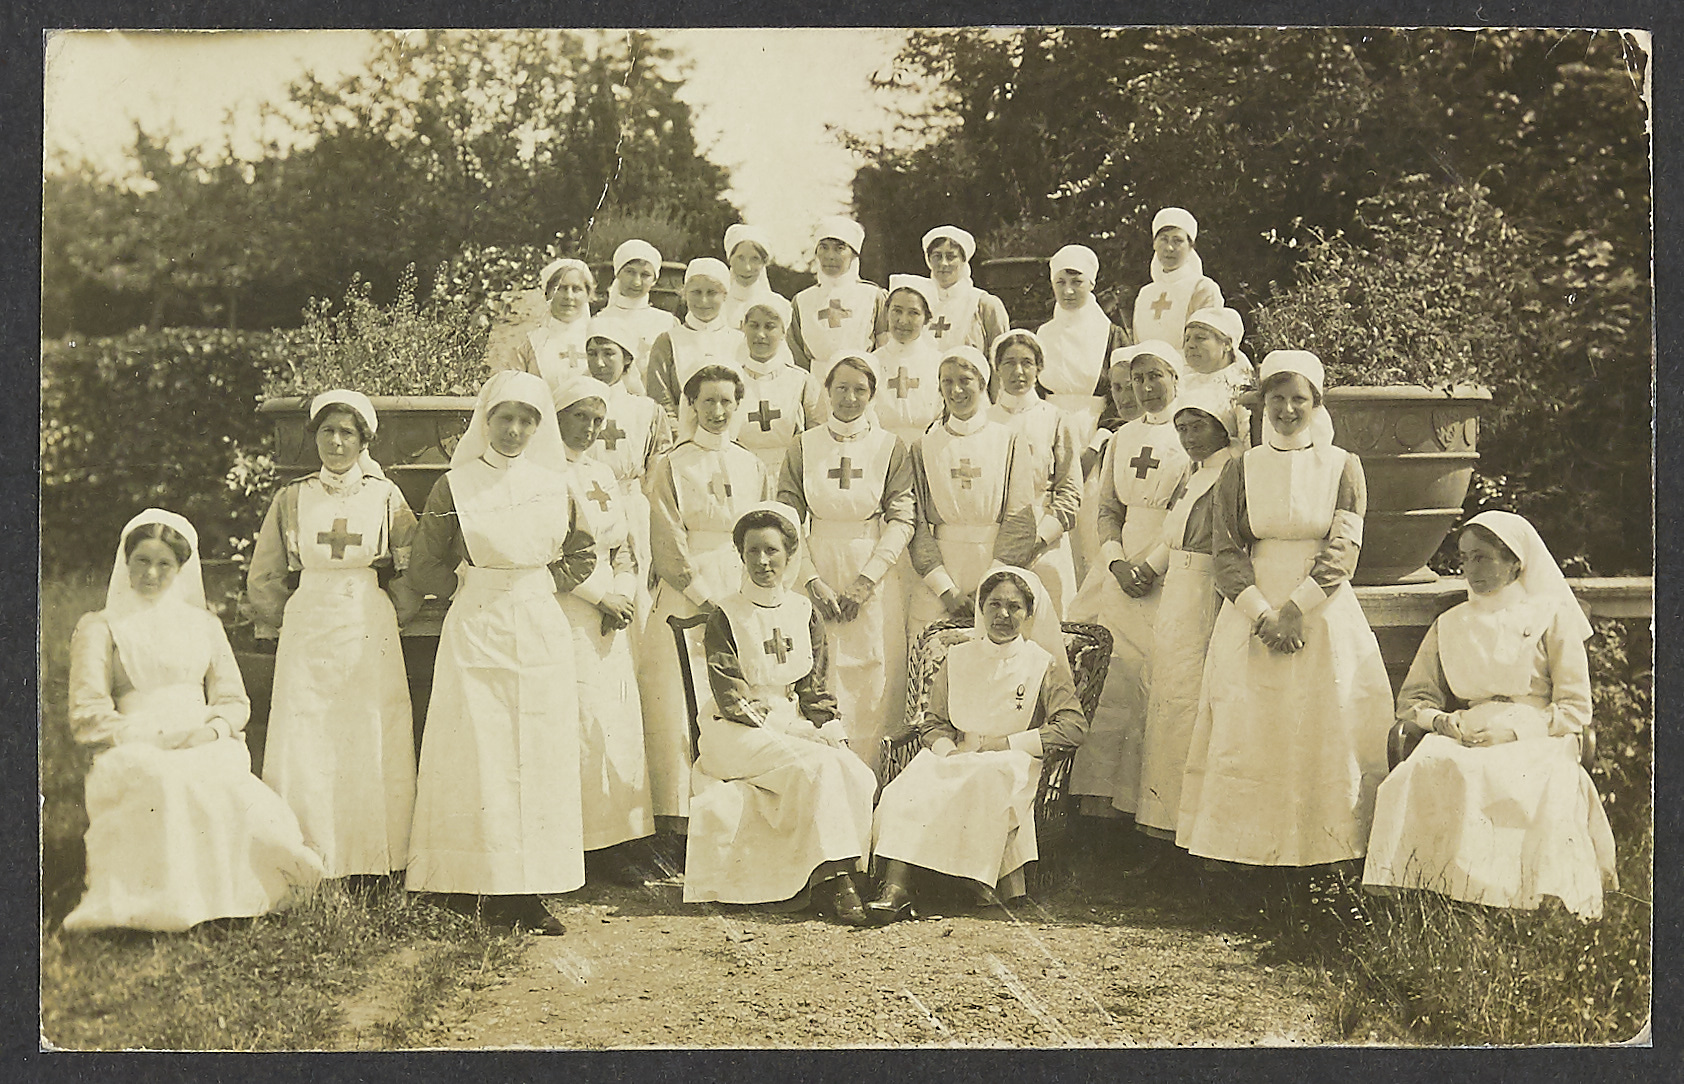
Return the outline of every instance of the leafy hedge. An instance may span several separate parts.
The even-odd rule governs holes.
[[[163,506],[185,515],[198,528],[205,557],[231,557],[255,535],[267,489],[268,463],[261,453],[267,430],[255,412],[266,372],[281,366],[285,340],[272,334],[200,329],[141,330],[112,338],[73,338],[43,342],[41,362],[41,516],[42,567],[48,573],[107,567],[117,534],[130,517],[147,506]]]

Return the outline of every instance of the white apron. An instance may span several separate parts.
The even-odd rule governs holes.
[[[448,472],[455,509],[473,566],[464,566],[441,633],[421,754],[407,884],[412,891],[500,894],[563,893],[580,887],[584,882],[579,749],[579,717],[572,630],[555,597],[555,583],[546,565],[560,554],[572,519],[566,478],[518,459],[501,471],[478,460]]]
[[[1070,610],[1071,620],[1102,623],[1113,636],[1112,660],[1088,736],[1072,767],[1071,792],[1107,800],[1101,803],[1083,802],[1084,811],[1135,813],[1140,776],[1143,736],[1151,682],[1153,630],[1162,590],[1161,583],[1141,598],[1131,598],[1121,589],[1103,557],[1093,564]],[[1125,558],[1134,563],[1144,559],[1160,541],[1167,509],[1189,461],[1169,420],[1154,423],[1143,417],[1121,426],[1108,448],[1102,471],[1127,509],[1120,540]]]
[[[799,315],[802,340],[810,357],[820,366],[842,350],[870,351],[874,345],[876,309],[881,289],[874,284],[854,277],[830,286],[818,282],[800,291],[792,301]]]
[[[737,518],[765,497],[764,469],[756,456],[732,442],[716,452],[687,441],[669,454],[693,575],[708,598],[717,600],[735,592],[741,583],[742,565],[730,534]],[[700,612],[681,589],[664,580],[657,584],[638,670],[653,808],[657,816],[682,818],[689,815],[691,754],[690,730],[677,654],[667,618],[673,615],[690,618]],[[687,660],[695,678],[698,699],[706,694],[706,668],[698,650]]]
[[[737,644],[739,664],[756,697],[772,708],[767,724],[753,728],[709,713],[703,714],[699,757],[695,765],[683,897],[686,902],[762,903],[789,899],[804,889],[816,867],[828,862],[857,859],[862,870],[870,841],[875,776],[853,752],[817,739],[814,726],[799,716],[792,685],[812,671],[811,604],[805,597],[787,592],[781,605],[761,608],[738,593],[720,602]]]
[[[1393,715],[1391,688],[1377,644],[1348,581],[1303,619],[1304,647],[1292,655],[1273,652],[1254,635],[1249,619],[1225,600],[1213,630],[1177,820],[1177,844],[1200,856],[1254,865],[1308,866],[1361,857],[1365,852],[1375,789],[1386,770],[1384,746]],[[1281,606],[1308,573],[1332,523],[1346,451],[1326,445],[1293,453],[1254,448],[1243,458],[1248,522],[1257,541],[1251,552],[1255,583],[1273,607]]]
[[[586,349],[587,333],[590,321],[587,314],[565,325],[546,315],[544,322],[527,333],[527,339],[538,362],[539,372],[554,396],[576,374],[589,374]]]
[[[939,350],[927,336],[921,336],[908,345],[891,339],[871,354],[881,376],[881,383],[871,405],[882,427],[900,438],[910,449],[942,415],[943,405],[939,389]]]
[[[1107,347],[1111,340],[1111,322],[1091,296],[1083,309],[1073,315],[1055,306],[1054,318],[1041,325],[1037,332],[1046,353],[1046,362],[1038,382],[1050,392],[1048,400],[1075,421],[1079,454],[1093,442],[1107,400],[1093,394],[1108,366]],[[1082,507],[1071,544],[1074,570],[1079,582],[1087,575],[1089,561],[1097,558],[1098,542],[1095,512],[1098,500],[1099,472],[1084,481]]]
[[[1534,909],[1546,895],[1558,898],[1573,913],[1588,920],[1601,916],[1604,883],[1617,884],[1614,839],[1593,782],[1580,764],[1577,735],[1549,736],[1549,699],[1535,692],[1548,684],[1548,657],[1539,641],[1552,621],[1552,607],[1527,602],[1502,614],[1481,614],[1466,602],[1438,618],[1439,663],[1453,694],[1471,705],[1465,716],[1498,715],[1521,739],[1485,748],[1467,747],[1445,735],[1426,734],[1412,754],[1379,785],[1363,883],[1429,889],[1465,901],[1492,906]]]
[[[1193,473],[1185,492],[1175,498],[1164,525],[1163,540],[1171,546],[1155,618],[1150,692],[1142,745],[1142,761],[1135,813],[1136,824],[1173,839],[1179,810],[1182,779],[1196,717],[1210,637],[1222,599],[1215,586],[1214,561],[1211,554],[1183,549],[1189,515],[1213,488],[1220,475],[1223,463],[1204,464]]]
[[[601,610],[571,592],[557,595],[572,630],[578,685],[581,785],[584,849],[589,852],[652,834],[654,827],[645,751],[642,713],[629,629],[603,631]],[[611,555],[631,542],[622,504],[611,467],[585,458],[572,461],[574,504],[596,543],[598,575],[609,575]]]
[[[656,439],[657,414],[661,411],[660,405],[646,395],[633,393],[622,384],[611,385],[606,415],[596,442],[590,448],[591,457],[613,469],[618,489],[618,503],[629,532],[632,551],[638,570],[637,615],[630,630],[634,657],[641,658],[642,646],[652,602],[648,573],[651,566],[649,531],[650,507],[643,486],[651,449]],[[661,649],[661,641],[657,640],[656,651]]]
[[[1031,505],[1037,522],[1047,513],[1053,477],[1055,444],[1064,414],[1059,408],[1044,400],[1037,400],[1015,414],[997,403],[990,410],[991,417],[1007,426],[1015,434],[1015,455],[1021,459],[1016,466],[1034,484]],[[1029,566],[1048,590],[1060,621],[1068,611],[1078,588],[1071,547],[1071,531],[1066,531],[1055,545]],[[1080,472],[1078,464],[1072,464],[1072,471]]]
[[[287,541],[302,563],[299,587],[288,599],[276,656],[273,700],[265,748],[263,779],[294,808],[306,843],[322,857],[328,877],[386,873],[406,866],[414,801],[416,764],[411,706],[395,611],[370,562],[388,553],[388,482],[370,477],[355,491],[339,497],[308,481],[298,489],[296,537]]]
[[[599,327],[606,322],[624,330],[632,348],[633,358],[626,379],[630,386],[627,391],[642,395],[647,388],[647,371],[650,352],[655,340],[680,325],[674,314],[647,302],[636,306],[622,306],[615,303],[615,297],[611,291],[609,304],[592,318],[592,327]]]
[[[963,735],[958,751],[944,758],[925,749],[883,790],[877,811],[873,852],[878,859],[892,859],[992,886],[1038,856],[1034,822],[1034,806],[1042,762],[1019,750],[976,752],[980,738],[1013,734],[1029,728],[1051,656],[1039,644],[1021,639],[1002,646],[981,638],[954,645],[947,654],[949,720]]]
[[[1200,283],[1206,281],[1195,261],[1190,260],[1174,273],[1167,274],[1144,285],[1137,294],[1133,309],[1134,323],[1133,332],[1136,343],[1156,339],[1166,342],[1179,349],[1183,341],[1186,320],[1192,313],[1193,295]]]
[[[790,364],[779,364],[762,376],[755,375],[745,363],[742,369],[745,380],[745,392],[738,412],[742,422],[736,440],[760,458],[772,477],[779,477],[789,446],[798,435],[817,420],[806,418],[804,395],[810,378],[808,372]]]
[[[839,595],[851,587],[870,558],[882,533],[881,502],[896,441],[895,435],[877,427],[857,439],[841,442],[822,426],[803,433],[803,491],[811,517],[808,542],[813,565],[820,578]],[[885,575],[873,597],[851,622],[824,624],[830,652],[830,677],[853,750],[875,770],[881,738],[899,725],[905,707],[906,657],[904,600],[892,570]]]
[[[961,344],[987,352],[989,347],[982,319],[982,307],[985,291],[962,279],[949,289],[938,288],[931,318],[925,330],[940,353]]]
[[[975,433],[960,435],[944,424],[935,427],[921,439],[926,484],[934,509],[934,531],[945,569],[963,595],[972,596],[993,561],[994,544],[1004,515],[1014,442],[1008,427],[989,420]],[[949,613],[938,595],[920,578],[913,586],[908,605],[908,643],[916,643],[918,635],[932,623],[946,619]]]
[[[67,931],[124,928],[177,932],[215,918],[256,916],[283,907],[322,878],[321,860],[303,844],[295,817],[285,802],[252,774],[244,738],[233,735],[187,749],[163,749],[139,740],[116,745],[95,757],[86,778],[86,893],[62,925]],[[112,628],[118,656],[134,688],[115,704],[129,723],[124,733],[168,734],[200,727],[208,715],[203,684],[211,659],[212,620],[166,631],[167,652],[142,629],[131,635]]]

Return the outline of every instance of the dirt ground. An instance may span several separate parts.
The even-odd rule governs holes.
[[[563,938],[531,938],[514,967],[482,989],[465,992],[427,1022],[420,1045],[440,1047],[698,1047],[1277,1045],[1333,1041],[1323,986],[1297,964],[1266,964],[1258,955],[1266,947],[1243,934],[1199,924],[1197,906],[1185,913],[1144,902],[1153,870],[1132,875],[1143,891],[1130,894],[1125,873],[1098,886],[1079,877],[1002,909],[932,909],[921,918],[879,929],[848,929],[807,914],[784,915],[746,908],[682,904],[677,877],[665,876],[639,887],[591,886],[549,904],[570,928]]]

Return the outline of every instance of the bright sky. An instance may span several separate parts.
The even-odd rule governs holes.
[[[779,262],[805,267],[815,218],[846,209],[855,161],[824,127],[829,123],[874,136],[891,123],[867,85],[871,73],[888,70],[903,33],[897,30],[847,29],[661,31],[659,39],[689,61],[690,71],[681,95],[692,107],[699,144],[714,161],[732,170],[732,197],[748,219],[768,230]],[[361,68],[373,45],[374,35],[361,31],[140,32],[81,31],[56,34],[49,42],[45,97],[47,151],[83,155],[116,172],[137,120],[155,135],[173,131],[180,142],[218,144],[229,113],[238,118],[235,152],[253,154],[262,137],[257,118],[260,104],[283,100],[287,84],[310,68],[328,82]]]

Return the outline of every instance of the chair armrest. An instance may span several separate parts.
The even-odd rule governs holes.
[[[1579,732],[1580,756],[1580,762],[1583,769],[1587,774],[1591,772],[1596,761],[1597,749],[1597,738],[1594,726],[1586,726]]]
[[[1388,772],[1395,770],[1397,766],[1411,754],[1424,735],[1411,735],[1404,720],[1397,720],[1388,732],[1386,745],[1388,768]]]

